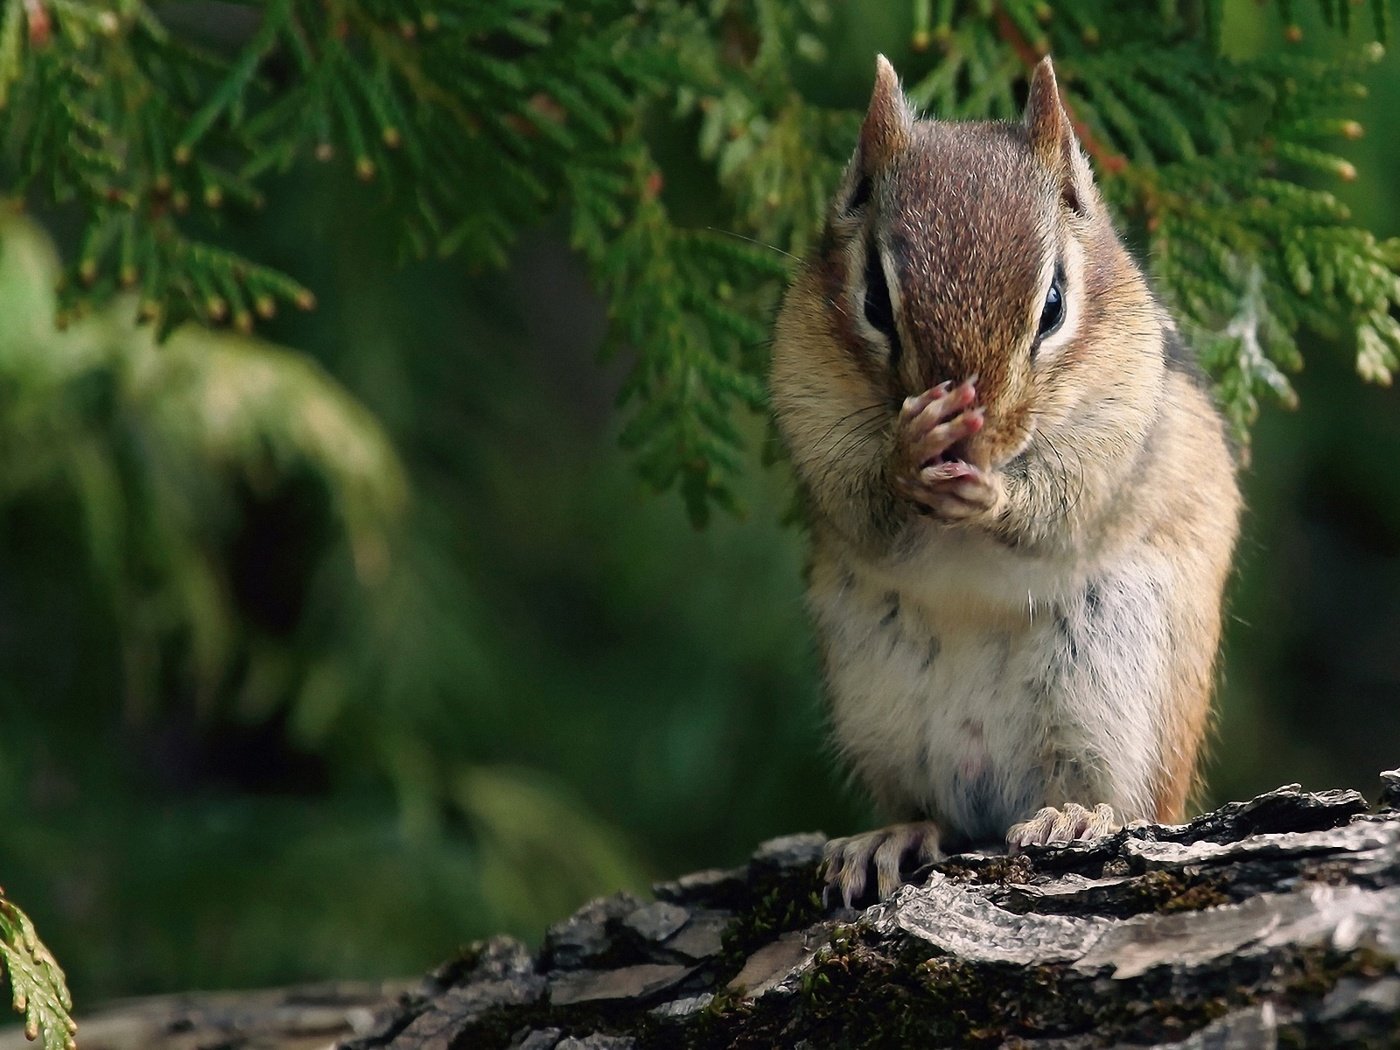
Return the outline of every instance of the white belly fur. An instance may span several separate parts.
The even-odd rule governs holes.
[[[1163,583],[1138,567],[1132,575],[1097,566],[1093,574],[1064,565],[1027,566],[1025,557],[1009,552],[979,552],[979,558],[1016,560],[981,574],[956,558],[926,559],[939,570],[922,573],[906,563],[897,574],[818,555],[809,596],[824,643],[836,741],[857,774],[895,818],[927,816],[942,823],[949,840],[993,840],[1044,805],[1108,802],[1123,820],[1150,816],[1152,782],[1159,763],[1154,693],[1162,688],[1168,639],[1153,636],[1153,601]],[[969,590],[967,580],[1022,580],[1018,601],[987,615],[996,588]],[[1045,585],[1039,596],[1026,593],[1027,580]],[[1093,600],[1084,600],[1089,579],[1093,579]]]

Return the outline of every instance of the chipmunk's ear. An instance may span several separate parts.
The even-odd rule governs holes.
[[[1039,62],[1032,74],[1024,120],[1032,151],[1043,164],[1062,180],[1064,198],[1067,204],[1076,211],[1083,212],[1089,208],[1093,192],[1092,174],[1081,151],[1070,120],[1060,96],[1051,58],[1047,56]]]
[[[876,62],[876,79],[868,111],[861,128],[857,156],[857,165],[862,175],[870,176],[880,173],[896,155],[906,148],[910,140],[913,123],[913,113],[900,88],[898,77],[893,67],[883,55],[878,55]]]

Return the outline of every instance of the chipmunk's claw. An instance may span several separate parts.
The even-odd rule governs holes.
[[[1122,826],[1108,804],[1097,804],[1092,811],[1076,803],[1068,803],[1061,809],[1047,807],[1040,810],[1030,820],[1012,826],[1007,833],[1007,844],[1012,854],[1020,852],[1028,845],[1047,845],[1090,840],[1113,834]]]
[[[974,377],[955,386],[945,382],[903,402],[897,423],[899,437],[908,465],[918,468],[946,458],[953,459],[948,453],[957,442],[980,430],[983,424],[984,410],[978,405]]]
[[[985,423],[985,409],[977,403],[976,376],[956,386],[945,382],[903,402],[897,422],[894,487],[923,511],[951,520],[959,520],[985,513],[996,506],[1000,495],[997,479],[965,458],[964,440],[981,431]]]
[[[894,825],[849,837],[834,839],[827,843],[821,871],[827,884],[823,895],[829,904],[832,891],[838,891],[842,901],[848,909],[865,896],[870,872],[874,870],[878,897],[882,899],[893,893],[906,881],[905,876],[924,864],[933,862],[941,857],[939,828],[935,823],[925,821]]]

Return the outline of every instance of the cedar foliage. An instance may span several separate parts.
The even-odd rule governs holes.
[[[291,688],[301,734],[323,748],[332,731],[372,743],[367,765],[388,771],[408,815],[448,794],[498,848],[494,863],[512,886],[537,844],[520,828],[573,828],[578,866],[619,881],[608,836],[525,778],[485,766],[409,777],[405,725],[436,725],[436,702],[474,674],[462,645],[478,611],[441,616],[444,567],[394,534],[407,489],[400,462],[376,422],[313,366],[282,349],[186,330],[158,347],[105,304],[126,292],[154,337],[188,322],[246,333],[284,308],[313,309],[316,290],[242,247],[239,230],[298,165],[344,165],[364,181],[407,253],[502,266],[521,232],[561,214],[610,311],[609,351],[629,355],[622,438],[650,485],[679,490],[693,519],[734,504],[735,481],[745,464],[743,413],[762,411],[767,315],[795,257],[811,242],[854,140],[861,111],[809,98],[829,41],[827,0],[281,0],[220,6],[220,34],[209,35],[200,4],[147,5],[137,0],[0,0],[0,181],[68,235],[54,313],[71,330],[63,343],[16,324],[51,265],[31,226],[6,220],[4,265],[28,276],[0,294],[11,329],[0,340],[7,403],[0,494],[10,502],[61,477],[74,489],[96,575],[118,614],[128,714],[162,691],[157,676],[172,636],[181,638],[205,704],[244,639],[203,522],[230,518],[233,487],[303,468],[324,483],[358,577],[394,600],[335,606],[344,645],[300,679],[278,651],[250,660],[249,709],[263,715]],[[1400,363],[1400,246],[1356,226],[1328,186],[1355,173],[1338,151],[1362,130],[1348,115],[1390,29],[1387,1],[1316,0],[1337,47],[1329,60],[1289,51],[1299,0],[1274,2],[1279,48],[1253,59],[1230,58],[1221,0],[1166,0],[1132,10],[1105,0],[910,0],[913,59],[900,65],[910,97],[937,117],[1017,119],[1028,68],[1049,51],[1107,198],[1138,242],[1242,435],[1268,397],[1289,404],[1304,330],[1352,346],[1361,376],[1386,383]],[[658,135],[691,134],[690,152],[716,191],[700,210],[671,192]],[[407,607],[404,623],[435,625],[434,648],[460,661],[424,671],[385,658],[413,650],[384,624]],[[54,1046],[67,1039],[61,974],[53,968],[44,995],[11,985]],[[33,929],[16,918],[0,944],[25,944]],[[386,702],[353,705],[349,680]]]
[[[794,254],[810,239],[852,141],[858,113],[807,102],[798,75],[822,58],[826,0],[717,0],[704,6],[672,0],[412,0],[278,0],[246,5],[241,35],[202,41],[197,19],[142,4],[9,0],[0,27],[0,126],[13,186],[30,197],[70,207],[83,231],[69,260],[62,309],[68,315],[127,286],[139,290],[142,315],[164,330],[189,319],[246,330],[287,303],[310,309],[314,290],[229,246],[228,227],[260,205],[269,174],[309,160],[350,165],[361,179],[379,184],[408,251],[460,255],[481,266],[501,265],[520,231],[561,210],[610,308],[613,346],[633,354],[623,440],[654,487],[678,486],[696,520],[714,503],[732,504],[732,480],[743,464],[736,412],[763,408],[764,316]],[[1305,328],[1354,345],[1361,376],[1387,383],[1399,359],[1400,246],[1355,226],[1326,183],[1355,175],[1336,147],[1362,130],[1347,114],[1389,29],[1387,0],[1372,0],[1365,16],[1349,0],[1319,0],[1322,15],[1348,46],[1332,61],[1289,54],[1295,3],[1278,2],[1280,49],[1246,61],[1226,57],[1221,0],[1164,0],[1128,17],[1107,1],[914,0],[911,19],[918,60],[903,70],[911,97],[939,117],[1016,119],[1027,68],[1049,51],[1110,203],[1139,232],[1161,289],[1181,317],[1241,437],[1266,395],[1292,403],[1287,372],[1301,366],[1296,335]],[[698,128],[696,147],[722,192],[703,228],[673,216],[649,138],[660,120]]]
[[[66,986],[63,972],[50,952],[39,939],[29,917],[0,892],[0,972],[10,987],[13,1008],[25,1017],[24,1032],[29,1040],[38,1040],[42,1050],[76,1050],[74,1035],[77,1026],[71,1018],[72,1001]]]

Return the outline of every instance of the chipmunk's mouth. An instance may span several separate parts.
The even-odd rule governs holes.
[[[1008,431],[984,429],[977,434],[960,440],[949,447],[944,453],[945,457],[958,458],[985,473],[1016,469],[1017,463],[1023,468],[1034,441],[1035,433],[1034,427],[1024,427]]]
[[[956,442],[940,453],[927,461],[926,466],[935,466],[954,462],[969,463],[969,459],[966,438]]]
[[[970,439],[965,438],[957,441],[925,463],[924,466],[934,466],[956,464],[983,470],[988,468],[985,455],[979,455],[975,446],[971,443]]]

